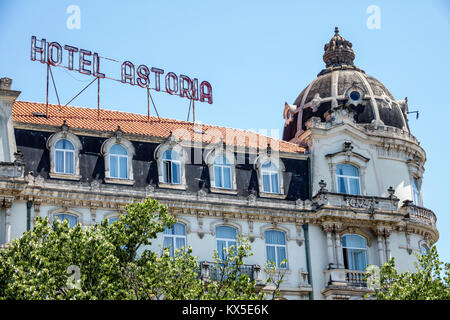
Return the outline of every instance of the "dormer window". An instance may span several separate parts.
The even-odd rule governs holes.
[[[124,184],[130,185],[134,184],[133,177],[132,159],[135,152],[133,145],[130,141],[123,137],[123,133],[119,127],[112,137],[106,140],[101,147],[101,151],[104,156],[105,166],[105,183]]]
[[[336,167],[336,171],[337,189],[338,193],[350,194],[355,195],[360,195],[361,193],[359,172],[358,168],[350,164],[338,164]]]
[[[279,177],[278,168],[270,161],[266,161],[261,167],[261,173],[263,189],[263,192],[272,193],[280,193],[280,188]]]
[[[214,149],[205,154],[205,161],[208,166],[209,170],[210,184],[210,192],[219,193],[232,194],[236,194],[238,193],[236,181],[235,164],[235,157],[234,153],[227,150],[225,145],[221,144]]]
[[[75,149],[72,143],[66,139],[62,139],[57,141],[54,148],[55,156],[55,172],[57,173],[70,174],[74,174],[75,170],[75,159],[74,161],[75,155]]]
[[[109,152],[110,176],[111,178],[126,179],[128,178],[128,155],[126,150],[121,144],[116,144],[111,147]]]
[[[282,172],[285,170],[283,162],[280,158],[273,156],[262,155],[258,156],[255,162],[255,168],[258,174],[259,190],[259,197],[277,198],[282,199],[286,198],[286,195],[284,193],[284,187],[283,176]]]
[[[180,157],[176,151],[172,149],[164,151],[162,158],[162,163],[163,179],[164,183],[171,184],[181,184],[181,164]]]
[[[82,147],[81,143],[78,137],[70,132],[68,125],[64,122],[59,133],[57,132],[50,136],[47,142],[47,147],[50,152],[50,170],[49,174],[51,178],[75,180],[80,180],[79,158],[79,154]]]
[[[213,162],[214,179],[215,187],[218,188],[231,189],[232,187],[231,174],[231,163],[229,162],[225,156],[216,156]]]
[[[171,135],[166,142],[157,147],[154,152],[154,157],[157,162],[158,170],[158,187],[163,188],[167,188],[183,190],[187,189],[185,174],[185,165],[188,160],[188,155],[179,142],[180,140],[175,137],[176,136]]]

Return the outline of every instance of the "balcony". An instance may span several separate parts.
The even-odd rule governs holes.
[[[436,228],[436,218],[435,214],[431,210],[421,207],[415,205],[410,201],[408,200],[403,202],[401,209],[401,211],[405,213],[405,217],[410,219],[413,222],[424,225]]]
[[[329,269],[324,271],[325,287],[320,291],[325,297],[327,299],[350,299],[351,296],[361,297],[373,290],[367,287],[367,281],[364,276],[366,275],[365,271],[344,269]]]
[[[358,287],[367,287],[367,282],[365,278],[365,271],[356,270],[340,269],[330,269],[324,271],[325,275],[325,286],[334,286],[345,287],[349,286]]]
[[[226,277],[222,274],[221,265],[217,265],[213,262],[203,261],[200,264],[200,272],[199,276],[206,281],[219,281]],[[261,268],[257,265],[240,265],[239,268],[239,275],[247,275],[251,281],[256,281],[257,283],[261,282],[260,278],[260,274]]]

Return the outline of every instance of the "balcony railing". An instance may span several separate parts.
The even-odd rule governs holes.
[[[222,273],[223,265],[216,265],[215,263],[206,261],[202,261],[200,264],[200,277],[204,280],[215,281],[219,281],[227,276]],[[238,276],[246,274],[249,277],[250,281],[259,281],[260,267],[257,265],[241,265],[239,267]]]
[[[345,271],[346,275],[346,280],[348,285],[353,286],[363,287],[367,287],[367,282],[365,278],[366,274],[364,271],[354,270],[347,270]]]
[[[411,220],[418,223],[435,227],[436,225],[436,217],[432,210],[417,206],[413,204],[409,201],[404,201],[404,203],[401,209],[406,213],[405,216]]]
[[[349,286],[354,287],[367,287],[367,282],[365,278],[365,271],[358,270],[338,269],[329,269],[324,271],[325,275],[325,285],[326,287],[330,286],[349,287]]]

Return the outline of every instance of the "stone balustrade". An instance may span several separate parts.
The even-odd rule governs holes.
[[[352,286],[359,287],[367,287],[367,282],[365,278],[365,271],[358,270],[338,269],[329,269],[324,271],[325,277],[325,287],[331,286],[344,287]]]
[[[420,224],[428,225],[429,226],[436,227],[436,217],[432,210],[417,206],[413,204],[408,201],[406,201],[401,208],[401,209],[405,214],[406,217],[410,219],[410,220]]]
[[[208,281],[219,281],[223,276],[223,265],[219,264],[215,264],[214,262],[202,261],[200,264],[200,271],[199,275],[203,280]],[[239,267],[239,275],[245,274],[249,277],[250,281],[256,280],[256,282],[260,282],[260,274],[261,268],[257,265],[248,265],[244,264]]]

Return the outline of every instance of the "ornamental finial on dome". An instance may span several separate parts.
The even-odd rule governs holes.
[[[325,44],[324,49],[325,52],[323,56],[323,59],[326,65],[326,68],[334,66],[341,66],[345,65],[350,66],[354,66],[353,62],[355,55],[352,49],[352,43],[344,39],[339,33],[339,28],[335,26],[335,35],[331,39],[329,43]]]

